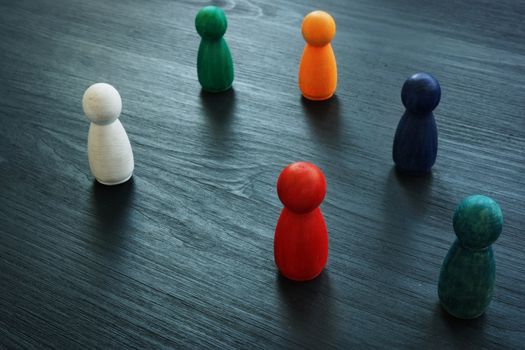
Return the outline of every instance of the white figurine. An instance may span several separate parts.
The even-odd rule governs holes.
[[[131,146],[126,132],[118,118],[122,109],[122,103],[121,98],[117,90],[111,85],[104,83],[97,83],[92,85],[85,91],[82,102],[84,112],[91,123],[88,138],[88,155],[91,171],[98,182],[107,185],[116,185],[125,182],[131,178],[134,167],[134,160]]]

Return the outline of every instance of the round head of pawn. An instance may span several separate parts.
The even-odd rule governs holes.
[[[335,22],[332,16],[326,12],[322,11],[313,11],[304,17],[302,24],[302,34],[307,43],[314,46],[323,46],[331,42],[336,32],[336,27]]]
[[[312,163],[304,162],[295,162],[284,168],[279,177],[277,183],[277,190],[279,198],[286,208],[294,212],[301,213],[306,213],[311,211],[318,207],[324,199],[326,192],[326,183],[324,175],[320,169]]]
[[[196,29],[198,33],[202,38],[211,39],[216,39],[220,38],[225,34],[227,27],[227,19],[225,14],[223,10],[215,6],[206,6],[199,11],[195,19],[195,23]]]
[[[459,204],[455,211],[453,219],[453,225],[456,235],[464,247],[475,249],[483,249],[489,246],[496,241],[502,231],[503,219],[502,213],[498,204],[490,198],[482,195],[474,195],[466,198]]]
[[[90,86],[84,93],[82,101],[84,113],[90,121],[96,124],[103,125],[109,124],[115,121],[119,116],[121,112],[122,106],[121,98],[117,90],[111,85],[104,83],[97,83]]]
[[[441,91],[439,83],[434,77],[426,73],[416,73],[407,79],[402,87],[401,98],[406,109],[411,112],[418,113],[429,113],[435,109],[439,103],[441,95]]]

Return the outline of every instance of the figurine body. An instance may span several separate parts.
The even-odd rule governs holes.
[[[495,279],[495,261],[491,244],[496,241],[502,231],[503,219],[501,210],[497,203],[488,197],[477,195],[465,198],[455,211],[453,220],[454,228],[457,238],[450,249],[443,263],[439,278],[438,293],[441,304],[446,311],[456,317],[466,319],[476,318],[482,314],[488,306],[493,295]]]
[[[336,28],[334,19],[327,13],[322,11],[313,11],[304,18],[302,25],[302,33],[306,43],[302,56],[299,69],[299,87],[304,97],[311,100],[325,100],[331,98],[336,91],[337,81],[337,68],[335,56],[330,42],[335,35]]]
[[[310,280],[318,276],[322,271],[326,263],[328,255],[328,237],[326,225],[319,206],[323,200],[326,192],[326,184],[324,176],[320,169],[311,163],[297,162],[289,165],[283,170],[278,180],[277,189],[280,200],[285,206],[280,215],[275,232],[274,245],[274,255],[276,264],[281,274],[290,279],[298,281]]]
[[[231,88],[234,77],[234,72],[231,54],[228,46],[223,37],[227,28],[227,19],[222,9],[214,6],[208,6],[201,9],[197,15],[195,21],[197,31],[202,38],[198,51],[197,66],[198,79],[203,89],[209,92],[221,92]]]
[[[103,83],[98,83],[89,87],[84,94],[82,103],[85,114],[91,122],[89,130],[87,146],[89,163],[92,174],[99,182],[105,185],[116,185],[125,182],[131,178],[134,168],[134,161],[132,149],[126,132],[118,118],[121,112],[122,106],[121,98],[118,92],[113,86]]]
[[[405,173],[416,175],[421,175],[430,172],[436,160],[438,144],[438,135],[437,128],[434,116],[432,112],[439,104],[441,93],[440,87],[438,81],[430,75],[425,73],[418,73],[407,79],[403,86],[401,97],[406,110],[401,119],[397,127],[393,145],[393,159],[398,170]]]

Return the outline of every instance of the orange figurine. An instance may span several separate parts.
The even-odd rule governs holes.
[[[335,22],[331,15],[323,11],[313,11],[304,18],[302,24],[302,35],[307,43],[304,49],[299,69],[299,86],[304,97],[311,100],[325,100],[331,98],[336,90],[337,80],[337,67],[334,53],[330,43],[334,36],[336,31],[336,27]]]

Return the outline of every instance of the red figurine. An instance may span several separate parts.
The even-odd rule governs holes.
[[[282,171],[277,182],[277,190],[279,198],[284,205],[275,231],[274,246],[274,255],[276,264],[282,275],[292,280],[301,281],[311,280],[320,274],[326,264],[328,255],[328,237],[326,225],[319,206],[322,202],[326,193],[326,183],[324,175],[320,169],[312,163],[304,162],[297,162],[289,165]]]

